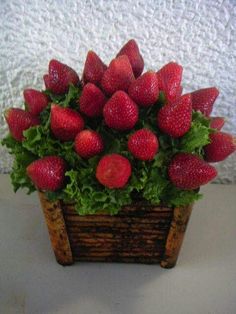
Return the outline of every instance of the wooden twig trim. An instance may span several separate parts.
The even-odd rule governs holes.
[[[177,261],[184,237],[185,232],[187,227],[188,221],[190,217],[192,209],[192,205],[185,207],[181,207],[175,208],[173,213],[173,217],[170,228],[167,238],[163,257],[160,263],[161,267],[166,268],[171,268],[175,266]]]
[[[48,229],[49,235],[51,240],[51,244],[54,251],[55,257],[59,264],[64,265],[69,265],[73,264],[73,258],[69,240],[64,219],[61,207],[60,201],[56,201],[52,202],[47,200],[44,193],[39,192],[39,196],[44,215]]]

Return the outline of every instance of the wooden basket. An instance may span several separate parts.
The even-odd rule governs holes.
[[[62,265],[70,265],[77,261],[115,262],[148,263],[146,264],[158,263],[165,268],[171,268],[175,266],[183,240],[184,235],[191,212],[193,206],[182,207],[178,208],[160,207],[154,206],[144,202],[138,201],[129,206],[122,208],[118,215],[112,216],[108,214],[101,214],[81,216],[76,213],[73,204],[66,204],[61,201],[49,202],[44,193],[39,192],[40,200],[48,228],[52,246],[57,262]]]

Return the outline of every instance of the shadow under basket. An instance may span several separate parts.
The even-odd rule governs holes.
[[[50,236],[52,247],[54,251],[57,262],[62,265],[70,265],[77,261],[102,262],[114,262],[137,263],[154,264],[158,263],[165,268],[171,268],[175,266],[183,240],[189,218],[191,214],[192,205],[184,207],[172,208],[161,206],[154,206],[142,201],[138,201],[128,206],[123,207],[121,211],[116,215],[112,216],[108,214],[98,214],[82,216],[78,215],[75,210],[73,204],[67,204],[60,200],[51,202],[46,197],[45,193],[39,192],[39,196]]]

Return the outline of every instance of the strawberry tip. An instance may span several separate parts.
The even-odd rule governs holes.
[[[8,108],[4,111],[4,115],[5,119],[8,119],[10,112],[12,109],[13,108]]]
[[[232,142],[234,146],[235,151],[236,149],[236,136],[233,136]]]

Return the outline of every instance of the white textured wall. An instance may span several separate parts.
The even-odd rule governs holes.
[[[46,71],[48,61],[52,58],[57,58],[71,66],[81,73],[87,50],[92,49],[98,53],[104,61],[108,62],[128,39],[135,38],[138,42],[145,60],[146,68],[157,69],[170,60],[175,60],[184,66],[184,82],[185,92],[200,88],[215,85],[220,89],[221,93],[216,103],[214,114],[227,117],[228,121],[225,130],[236,134],[236,0],[189,0],[163,1],[147,0],[134,1],[130,0],[122,1],[68,1],[64,0],[14,1],[0,0],[0,109],[10,106],[22,106],[22,90],[26,87],[42,88],[42,76]],[[219,180],[226,182],[236,182],[236,156],[232,156],[219,167]],[[11,161],[5,150],[1,146],[0,151],[0,171],[5,172],[10,169]],[[7,131],[3,116],[1,115],[0,133],[2,137]]]

